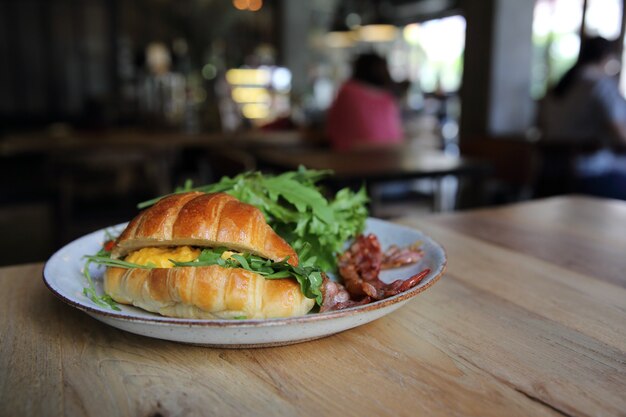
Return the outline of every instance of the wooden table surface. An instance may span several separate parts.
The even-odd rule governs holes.
[[[490,168],[485,162],[467,158],[453,156],[437,150],[416,148],[411,146],[401,146],[399,147],[374,149],[345,152],[326,149],[318,150],[298,150],[279,152],[269,150],[256,152],[260,164],[285,170],[297,169],[300,164],[312,169],[330,169],[334,171],[334,178],[341,180],[355,180],[360,183],[366,180],[379,181],[409,179],[450,175],[479,174],[485,174]]]
[[[577,197],[551,199],[471,212],[401,219],[403,223],[422,229],[443,244],[449,256],[448,272],[438,283],[395,312],[372,323],[324,339],[285,347],[243,350],[209,349],[142,337],[111,328],[62,303],[47,290],[41,279],[42,264],[0,268],[0,416],[48,416],[71,415],[108,416],[416,416],[593,416],[626,415],[626,203]]]

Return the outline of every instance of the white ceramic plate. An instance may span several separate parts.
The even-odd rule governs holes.
[[[381,272],[381,279],[386,282],[408,278],[427,268],[431,271],[418,285],[405,292],[389,298],[369,304],[338,311],[323,313],[312,313],[305,316],[280,319],[252,320],[208,320],[168,318],[130,306],[120,305],[121,312],[97,306],[82,293],[87,283],[81,271],[85,262],[82,256],[98,252],[105,238],[103,229],[77,239],[59,250],[46,263],[43,274],[45,283],[51,291],[63,301],[105,323],[117,328],[145,336],[193,344],[235,348],[285,345],[323,337],[367,323],[390,313],[403,305],[411,298],[425,290],[440,278],[446,268],[446,255],[444,249],[432,239],[417,230],[381,220],[371,218],[367,220],[366,233],[376,233],[384,250],[391,244],[406,246],[418,241],[423,242],[424,258],[417,264]],[[92,273],[98,293],[102,294],[102,269],[93,266]],[[122,230],[123,225],[113,228]]]

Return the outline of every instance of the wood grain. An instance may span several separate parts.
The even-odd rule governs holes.
[[[602,280],[626,287],[626,256],[621,256],[626,250],[626,234],[623,227],[626,223],[626,205],[622,202],[580,197],[568,197],[567,199],[556,198],[535,202],[528,202],[514,206],[482,210],[465,213],[461,216],[453,215],[442,216],[437,219],[437,223],[459,232],[545,260]]]
[[[623,242],[622,234],[608,229],[609,219],[596,219],[594,213],[618,219],[626,212],[626,204],[578,198],[567,198],[444,216],[405,218],[401,222],[421,228],[443,244],[449,256],[448,273],[440,282],[395,313],[364,326],[325,339],[279,348],[231,350],[196,347],[137,336],[107,326],[53,298],[41,281],[41,264],[0,268],[0,415],[179,416],[340,416],[363,415],[404,416],[426,415],[433,416],[564,416],[626,415],[626,289],[613,271],[621,265],[623,255],[614,250],[600,256],[594,253]],[[554,257],[530,247],[532,232],[568,242],[571,236],[587,236],[585,243],[591,259],[603,256],[604,262],[588,273],[579,262],[567,262],[569,246],[545,245]],[[490,218],[502,219],[501,226],[493,226],[495,235],[478,231]],[[514,241],[520,230],[527,234]]]

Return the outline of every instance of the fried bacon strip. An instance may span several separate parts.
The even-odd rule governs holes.
[[[393,245],[384,255],[381,249],[380,243],[375,235],[370,234],[366,236],[358,235],[351,247],[339,257],[339,273],[343,280],[344,285],[330,281],[325,276],[322,288],[323,300],[321,311],[327,311],[340,309],[368,303],[375,300],[380,300],[403,292],[417,285],[431,271],[427,269],[405,280],[397,280],[388,284],[379,279],[380,269],[389,268],[405,265],[419,261],[424,254],[418,247],[411,247],[403,249]]]
[[[358,297],[369,296],[375,299],[380,299],[375,283],[380,282],[378,278],[382,263],[383,256],[379,241],[375,235],[370,234],[366,236],[360,234],[349,249],[341,255],[338,261],[339,273],[342,278],[347,291],[354,297]]]
[[[415,263],[419,261],[423,258],[424,252],[416,243],[406,248],[401,248],[396,245],[391,245],[384,254],[381,267],[382,270],[395,268]]]
[[[320,312],[339,310],[360,305],[366,304],[372,301],[372,298],[366,297],[359,301],[354,301],[350,299],[350,295],[342,284],[332,281],[324,274],[323,279],[322,287],[323,301],[320,310]]]

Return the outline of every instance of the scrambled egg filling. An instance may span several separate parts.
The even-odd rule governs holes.
[[[231,258],[233,254],[240,254],[242,253],[231,251],[224,251],[221,256],[222,259],[227,260]]]
[[[143,248],[133,252],[128,255],[125,260],[128,262],[140,265],[153,265],[158,268],[170,268],[174,266],[170,260],[173,260],[179,262],[189,262],[195,260],[200,254],[202,250],[186,246],[180,246],[175,248],[161,247],[153,247]]]

